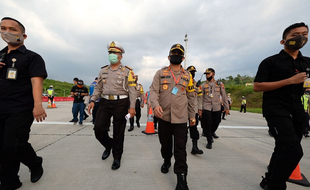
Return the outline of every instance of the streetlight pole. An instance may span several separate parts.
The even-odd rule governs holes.
[[[185,70],[187,67],[186,66],[188,53],[186,52],[188,52],[187,49],[187,40],[188,42],[187,33],[185,36],[184,42],[185,40],[185,56],[184,54],[185,58],[184,65]]]

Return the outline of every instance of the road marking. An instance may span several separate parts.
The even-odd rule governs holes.
[[[224,125],[220,125],[219,128],[234,129],[268,129],[268,127],[266,126],[234,126]],[[43,122],[35,122],[32,124],[45,125],[73,125],[73,122],[49,122],[45,121]],[[83,122],[83,125],[94,125],[90,122]],[[140,126],[142,127],[146,127],[146,125],[145,123],[141,123]],[[201,125],[196,126],[199,128],[201,128]],[[127,122],[127,126],[130,126],[129,122],[128,124]],[[79,124],[77,123],[76,125],[78,126]],[[135,126],[136,128],[136,125]]]

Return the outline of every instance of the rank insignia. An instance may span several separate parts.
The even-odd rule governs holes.
[[[184,87],[186,84],[186,82],[183,82]],[[182,91],[183,91],[183,90],[182,89]]]
[[[167,90],[168,89],[168,85],[166,84],[163,85],[163,90]]]
[[[168,83],[168,81],[166,80],[164,80],[163,83]]]
[[[206,84],[205,87],[208,87],[208,84]]]
[[[116,81],[119,85],[120,84],[123,82],[118,80]]]
[[[163,75],[169,75],[169,73],[163,73]]]

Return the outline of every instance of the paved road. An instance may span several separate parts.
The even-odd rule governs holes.
[[[68,122],[72,117],[71,110],[72,102],[56,102],[57,108],[53,109],[46,109],[48,116],[44,123],[35,123],[32,127],[31,137],[30,141],[38,154],[44,158],[44,166],[45,172],[41,180],[33,185],[30,181],[28,169],[22,165],[19,175],[23,184],[21,190],[145,190],[169,190],[175,189],[176,177],[171,168],[168,174],[161,174],[160,168],[163,161],[160,154],[160,146],[157,135],[145,135],[140,131],[145,130],[147,109],[142,109],[142,128],[136,128],[131,132],[125,132],[125,148],[120,169],[112,172],[111,167],[113,160],[112,155],[105,161],[101,160],[101,156],[104,149],[95,138],[93,132],[93,126],[90,122],[91,117],[87,119],[83,126],[75,125]],[[198,145],[204,152],[203,156],[190,155],[191,145],[190,138],[187,145],[189,171],[188,176],[188,185],[191,190],[229,190],[233,189],[244,190],[257,190],[261,189],[258,184],[261,180],[261,177],[264,173],[274,146],[274,140],[267,133],[266,123],[261,114],[233,112],[221,124],[217,132],[220,138],[216,139],[211,150],[205,148],[207,139],[201,138]],[[302,142],[304,150],[304,156],[300,163],[302,173],[310,179],[310,139],[304,139]],[[288,183],[288,189],[300,190],[309,188]]]

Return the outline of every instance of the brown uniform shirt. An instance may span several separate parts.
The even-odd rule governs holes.
[[[133,76],[134,74],[131,68],[124,66],[121,63],[118,68],[114,70],[112,68],[110,65],[108,65],[104,67],[100,70],[98,78],[98,82],[95,87],[94,90],[91,100],[95,101],[100,98],[101,95],[125,95],[129,96],[130,100],[130,108],[135,108],[136,96],[136,92],[135,87],[136,85]]]
[[[187,123],[189,118],[195,118],[195,94],[191,74],[187,71],[182,68],[180,72],[175,72],[169,67],[164,67],[157,71],[153,79],[152,84],[150,88],[150,96],[149,98],[153,108],[157,106],[161,106],[163,110],[163,115],[162,119],[165,121],[177,124],[178,123]],[[176,80],[180,79],[177,85],[172,74],[173,73]],[[177,90],[176,94],[173,94],[174,86]]]
[[[136,93],[136,97],[139,98],[140,98],[140,105],[144,105],[144,93],[143,86],[141,84],[137,84],[135,88]]]
[[[195,90],[195,112],[198,113],[199,105],[202,104],[202,99],[200,98],[202,95],[201,86],[197,87],[196,85],[197,83],[193,78],[193,82]]]
[[[228,110],[229,109],[229,105],[227,99],[227,97],[224,85],[221,81],[218,85],[218,82],[216,81],[211,81],[213,82],[206,81],[201,85],[202,89],[202,94],[204,94],[200,97],[202,100],[200,106],[199,104],[199,109],[203,110],[214,111],[221,111],[221,101],[220,97],[222,96],[223,106],[224,104],[224,110]],[[214,96],[212,97],[211,98],[211,93]]]

